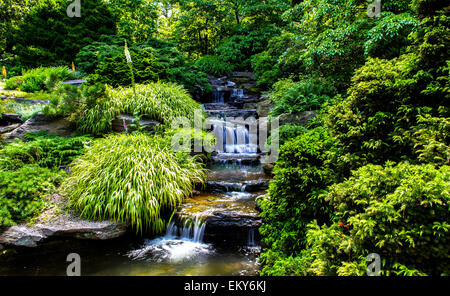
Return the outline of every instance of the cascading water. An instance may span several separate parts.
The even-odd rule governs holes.
[[[231,96],[234,98],[243,98],[244,96],[244,90],[242,89],[233,89]]]
[[[203,238],[206,225],[199,215],[192,218],[187,218],[177,222],[171,222],[167,228],[165,236],[152,240],[147,240],[141,248],[132,251],[127,254],[132,260],[138,260],[147,259],[157,261],[170,260],[168,261],[177,262],[190,260],[213,253],[212,245],[203,243]]]
[[[216,120],[213,126],[213,133],[216,139],[222,139],[222,147],[218,147],[220,153],[257,153],[257,140],[256,136],[251,137],[248,127],[244,124],[240,123],[231,123],[226,121],[226,118],[221,118],[223,119]]]
[[[183,239],[192,240],[193,242],[200,243],[203,241],[203,238],[206,224],[205,223],[200,216],[195,216],[192,218],[184,219],[180,222],[171,222],[167,228],[166,233],[166,237],[172,238],[177,237]]]
[[[213,92],[213,103],[224,103],[225,101],[225,93],[221,91],[214,89]]]

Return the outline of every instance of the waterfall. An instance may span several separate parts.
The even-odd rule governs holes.
[[[248,129],[245,125],[241,124],[227,124],[224,118],[217,123],[213,125],[213,133],[216,139],[222,139],[222,147],[218,147],[219,151],[217,152],[234,153],[238,154],[247,153],[257,153],[257,144],[256,139],[250,139],[250,134]]]
[[[255,237],[255,230],[256,229],[252,228],[250,229],[249,230],[248,235],[248,239],[247,246],[250,247],[254,247],[256,246]]]
[[[225,93],[217,90],[213,90],[213,103],[224,103],[225,99]]]
[[[243,98],[244,96],[244,90],[242,89],[233,89],[232,93],[232,97],[237,98]]]
[[[198,216],[193,216],[195,217],[182,219],[182,221],[178,224],[175,222],[171,222],[168,227],[166,231],[166,237],[172,238],[177,237],[190,240],[196,243],[199,243],[203,241],[203,239],[206,223]]]

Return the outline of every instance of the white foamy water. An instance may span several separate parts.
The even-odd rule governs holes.
[[[134,260],[149,260],[161,262],[164,261],[176,262],[187,261],[203,256],[209,255],[215,253],[211,245],[199,242],[195,242],[189,239],[172,237],[174,238],[166,237],[162,237],[156,239],[147,241],[142,248],[131,251],[126,255]]]
[[[152,240],[147,240],[141,248],[131,251],[127,255],[134,260],[155,260],[159,262],[164,261],[178,262],[182,261],[191,260],[198,257],[212,254],[214,251],[211,245],[203,243],[203,237],[206,224],[202,220],[200,216],[197,216],[191,219],[186,219],[178,223],[172,222],[168,227],[165,236]]]

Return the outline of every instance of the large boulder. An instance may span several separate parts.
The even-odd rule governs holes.
[[[259,116],[262,117],[267,117],[272,109],[273,108],[273,104],[271,100],[266,98],[257,105],[256,110]]]
[[[35,247],[43,243],[49,239],[58,237],[82,239],[87,240],[105,240],[117,238],[125,234],[127,230],[126,225],[112,221],[91,221],[82,219],[75,214],[65,211],[66,207],[67,201],[64,197],[58,194],[54,194],[46,197],[52,206],[47,209],[36,218],[34,224],[22,224],[15,226],[0,228],[0,244],[6,247]]]
[[[51,237],[66,237],[79,239],[100,240],[106,240],[120,237],[126,233],[126,227],[122,224],[111,221],[103,221],[99,222],[82,220],[73,215],[65,215],[49,222],[30,226],[23,224],[6,228],[0,235],[0,244],[11,247],[35,247],[42,243]]]
[[[63,137],[70,137],[74,130],[73,126],[70,122],[65,119],[61,119],[53,120],[48,119],[41,113],[39,113],[34,116],[30,118],[17,128],[10,132],[3,135],[3,140],[7,142],[12,142],[16,138],[24,140],[25,133],[30,132],[37,132],[47,130],[50,135],[55,135]]]
[[[314,118],[317,114],[313,111],[303,111],[305,112],[293,113],[294,114],[288,113],[282,114],[278,117],[279,119],[279,126],[288,124],[293,125],[306,125],[308,121],[309,121]]]

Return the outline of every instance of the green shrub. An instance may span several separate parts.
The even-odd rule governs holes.
[[[194,98],[200,98],[204,96],[212,91],[212,87],[209,81],[207,74],[192,67],[177,67],[175,68],[170,68],[168,71],[168,80],[184,86]]]
[[[95,75],[93,79],[94,82],[101,82],[115,87],[118,86],[130,86],[132,81],[131,75],[123,50],[121,51],[117,51],[116,54],[110,57],[105,57],[101,60],[98,63],[95,70]],[[159,80],[167,76],[167,70],[164,65],[159,63],[152,48],[140,49],[134,48],[130,48],[130,53],[133,65],[135,82],[138,83],[145,83]]]
[[[65,67],[54,67],[48,68],[40,67],[34,69],[28,70],[24,72],[23,76],[13,77],[7,80],[5,87],[7,89],[19,89],[25,92],[50,91],[55,87],[57,83],[62,81],[76,78],[77,74]]]
[[[34,164],[48,168],[56,168],[68,165],[76,156],[81,155],[84,151],[85,146],[89,144],[90,138],[84,137],[66,138],[36,134],[26,134],[26,137],[32,141],[24,142],[18,139],[14,142],[6,146],[0,150],[1,163],[0,167],[5,167],[11,169],[16,169],[26,164]]]
[[[6,80],[4,88],[8,90],[14,90],[18,89],[21,84],[22,84],[23,78],[22,76],[15,76]]]
[[[406,13],[398,15],[391,13],[386,13],[384,17],[380,19],[376,26],[369,30],[367,40],[364,45],[365,54],[374,57],[385,58],[387,59],[396,57],[400,55],[402,51],[410,42],[408,39],[408,35],[416,31],[419,24],[418,20],[410,14]]]
[[[336,93],[334,87],[322,79],[313,79],[303,80],[299,82],[294,82],[290,79],[285,79],[279,81],[273,85],[273,90],[270,95],[271,99],[274,105],[270,115],[277,116],[284,113],[295,113],[305,111],[318,110],[324,102],[331,101],[331,97]]]
[[[105,97],[100,97],[96,104],[80,112],[79,125],[81,131],[92,134],[97,134],[110,131],[112,122],[118,114],[127,114],[140,116],[147,119],[159,121],[163,123],[171,122],[175,117],[185,117],[191,119],[194,117],[194,110],[201,109],[200,105],[193,100],[183,87],[170,83],[155,82],[145,85],[136,85],[136,95],[135,97],[132,88],[108,88]]]
[[[206,73],[199,70],[187,62],[185,57],[175,48],[173,44],[155,40],[149,40],[148,42],[140,43],[131,43],[129,47],[133,63],[135,79],[136,83],[143,83],[160,80],[174,82],[182,85],[195,97],[202,97],[212,89]],[[92,82],[97,82],[106,83],[113,86],[127,86],[131,85],[131,77],[129,69],[125,62],[124,49],[124,39],[120,36],[102,36],[100,42],[95,42],[83,48],[77,56],[75,62],[83,73],[92,74],[87,78]]]
[[[370,252],[379,254],[383,262],[381,270],[384,275],[448,275],[450,270],[446,262],[450,249],[448,216],[449,206],[450,170],[447,165],[436,169],[431,165],[413,165],[402,163],[397,165],[389,164],[385,167],[370,165],[363,167],[354,173],[350,179],[342,183],[331,186],[326,198],[332,205],[336,216],[335,223],[329,227],[310,226],[307,234],[308,246],[313,254],[318,254],[308,263],[310,272],[315,275],[365,275],[365,259]]]
[[[138,231],[161,232],[165,226],[163,219],[165,214],[170,214],[179,205],[183,198],[189,196],[195,183],[203,181],[204,173],[202,165],[186,154],[173,152],[165,143],[168,141],[157,136],[148,136],[144,134],[136,134],[134,135],[113,135],[97,140],[85,154],[74,161],[70,168],[71,176],[66,180],[64,187],[71,198],[71,205],[79,210],[82,216],[91,219],[112,219],[129,223]]]
[[[207,55],[202,57],[195,62],[195,66],[199,68],[202,71],[210,75],[215,76],[225,76],[230,74],[233,70],[233,66],[220,60],[220,57],[216,56]]]
[[[278,132],[278,136],[279,144],[280,146],[284,145],[287,141],[295,139],[296,137],[301,135],[307,131],[307,128],[303,126],[297,125],[286,124],[279,127]],[[268,137],[267,144],[270,145],[272,140],[272,135]]]
[[[11,226],[24,220],[32,217],[40,213],[45,206],[44,196],[52,193],[62,180],[63,172],[55,172],[47,168],[43,168],[36,165],[25,165],[14,171],[6,171],[0,170],[0,226]]]
[[[330,218],[330,208],[320,194],[326,187],[334,181],[336,177],[327,155],[335,141],[323,128],[317,128],[306,132],[300,136],[285,143],[280,149],[279,158],[274,169],[275,178],[270,182],[269,197],[261,203],[262,212],[261,216],[265,219],[260,231],[264,237],[264,241],[270,249],[288,254],[294,253],[305,246],[305,228],[314,218],[323,223],[328,222]],[[263,255],[263,264],[269,264]]]
[[[81,48],[99,39],[101,35],[115,34],[116,17],[112,13],[106,2],[98,0],[87,0],[81,1],[82,22],[80,22],[80,18],[67,16],[67,10],[68,4],[66,0],[42,0],[33,5],[30,12],[25,14],[17,29],[13,33],[13,37],[10,41],[11,47],[14,46],[14,52],[17,56],[20,64],[27,67],[34,67],[52,65],[70,65]]]

